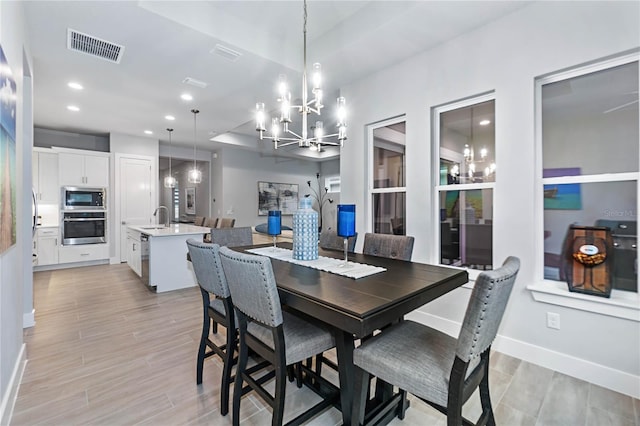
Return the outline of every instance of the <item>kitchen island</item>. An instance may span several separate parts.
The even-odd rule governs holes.
[[[149,225],[129,225],[127,231],[127,263],[142,280],[146,285],[158,292],[163,292],[195,286],[197,284],[191,263],[187,261],[186,255],[188,251],[186,241],[190,238],[201,240],[205,234],[210,233],[210,228],[180,223],[167,227],[160,225],[155,226]]]

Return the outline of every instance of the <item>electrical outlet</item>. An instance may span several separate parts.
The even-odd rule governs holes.
[[[547,327],[550,328],[559,330],[560,328],[560,317],[558,313],[548,312],[547,313]]]

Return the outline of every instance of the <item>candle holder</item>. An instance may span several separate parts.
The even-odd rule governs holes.
[[[268,213],[268,234],[273,236],[273,249],[277,248],[276,244],[277,236],[281,234],[281,211],[277,210],[270,210]]]
[[[337,235],[344,238],[344,263],[339,266],[345,267],[348,266],[348,238],[355,236],[355,212],[356,206],[353,204],[339,204],[337,207],[338,218],[337,229]]]

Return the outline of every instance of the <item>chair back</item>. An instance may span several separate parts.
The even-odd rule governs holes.
[[[402,260],[409,261],[411,260],[412,253],[414,242],[414,237],[408,236],[370,233],[366,233],[364,239],[363,254]]]
[[[219,253],[235,307],[244,314],[266,326],[275,328],[283,322],[280,300],[270,259],[266,257],[236,252],[227,247],[221,247]]]
[[[194,221],[194,225],[197,226],[203,226],[205,221],[205,217],[201,216],[195,216]]]
[[[253,245],[253,235],[250,227],[240,227],[238,228],[215,228],[211,229],[211,239],[212,243],[219,244],[220,246],[235,247]]]
[[[468,304],[457,343],[456,354],[462,361],[467,362],[484,352],[492,343],[495,338],[520,266],[520,261],[517,257],[509,256],[501,267],[495,270],[483,272],[477,278]]]
[[[339,237],[336,231],[330,228],[322,231],[320,236],[319,243],[320,247],[324,249],[340,250],[344,250],[344,242],[343,237]],[[354,251],[357,238],[357,232],[354,237],[348,237],[348,245],[347,249],[350,253]]]
[[[235,218],[220,218],[217,224],[217,228],[233,228],[235,223]]]
[[[208,244],[191,238],[186,241],[188,247],[189,253],[198,284],[206,291],[222,298],[226,298],[230,296],[230,291],[222,267],[219,254],[220,245],[216,244]]]
[[[209,217],[205,217],[207,218],[204,218],[203,224],[202,226],[210,228],[214,228],[216,227],[218,222],[218,218]]]

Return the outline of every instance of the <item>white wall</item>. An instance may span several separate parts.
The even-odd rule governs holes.
[[[266,216],[258,216],[258,200],[257,185],[258,181],[262,181],[282,183],[293,183],[299,185],[299,196],[309,193],[306,180],[315,180],[315,174],[320,171],[320,163],[310,161],[272,157],[261,157],[259,153],[233,148],[224,148],[216,161],[222,162],[222,179],[223,183],[221,212],[220,217],[236,217],[236,227],[243,226],[254,226],[260,223],[266,222]],[[291,226],[291,216],[283,216],[283,225]]]
[[[31,211],[25,211],[25,204],[30,206],[31,184],[31,153],[32,141],[24,139],[24,127],[23,122],[25,114],[23,88],[23,49],[27,50],[27,58],[30,62],[25,38],[23,8],[21,2],[0,2],[0,43],[17,84],[16,125],[16,165],[17,243],[0,255],[0,424],[7,424],[23,366],[24,348],[22,335],[23,321],[23,291],[25,262],[31,263],[31,256],[26,257],[25,245],[31,246],[31,232],[25,221],[30,223]],[[29,116],[32,111],[25,111]],[[24,231],[28,228],[29,232]]]
[[[407,127],[407,233],[416,237],[413,259],[420,262],[435,261],[437,218],[433,217],[433,187],[438,174],[433,169],[431,138],[431,107],[495,90],[496,98],[496,161],[498,169],[494,201],[494,260],[499,264],[509,255],[517,255],[522,261],[522,267],[501,327],[500,350],[592,380],[587,367],[580,373],[571,372],[571,363],[592,366],[601,373],[628,379],[622,391],[640,396],[640,329],[637,322],[535,302],[526,287],[536,279],[535,265],[537,233],[535,217],[534,82],[536,77],[637,47],[640,39],[639,6],[638,2],[536,2],[508,16],[344,88],[341,93],[349,102],[351,135],[341,152],[342,199],[355,200],[359,211],[364,211],[366,196],[366,125],[406,113]],[[470,290],[462,288],[420,309],[413,317],[438,325],[460,325]],[[546,328],[547,311],[559,312],[562,323],[561,331]],[[357,226],[360,233],[365,229],[364,214],[359,214]]]

